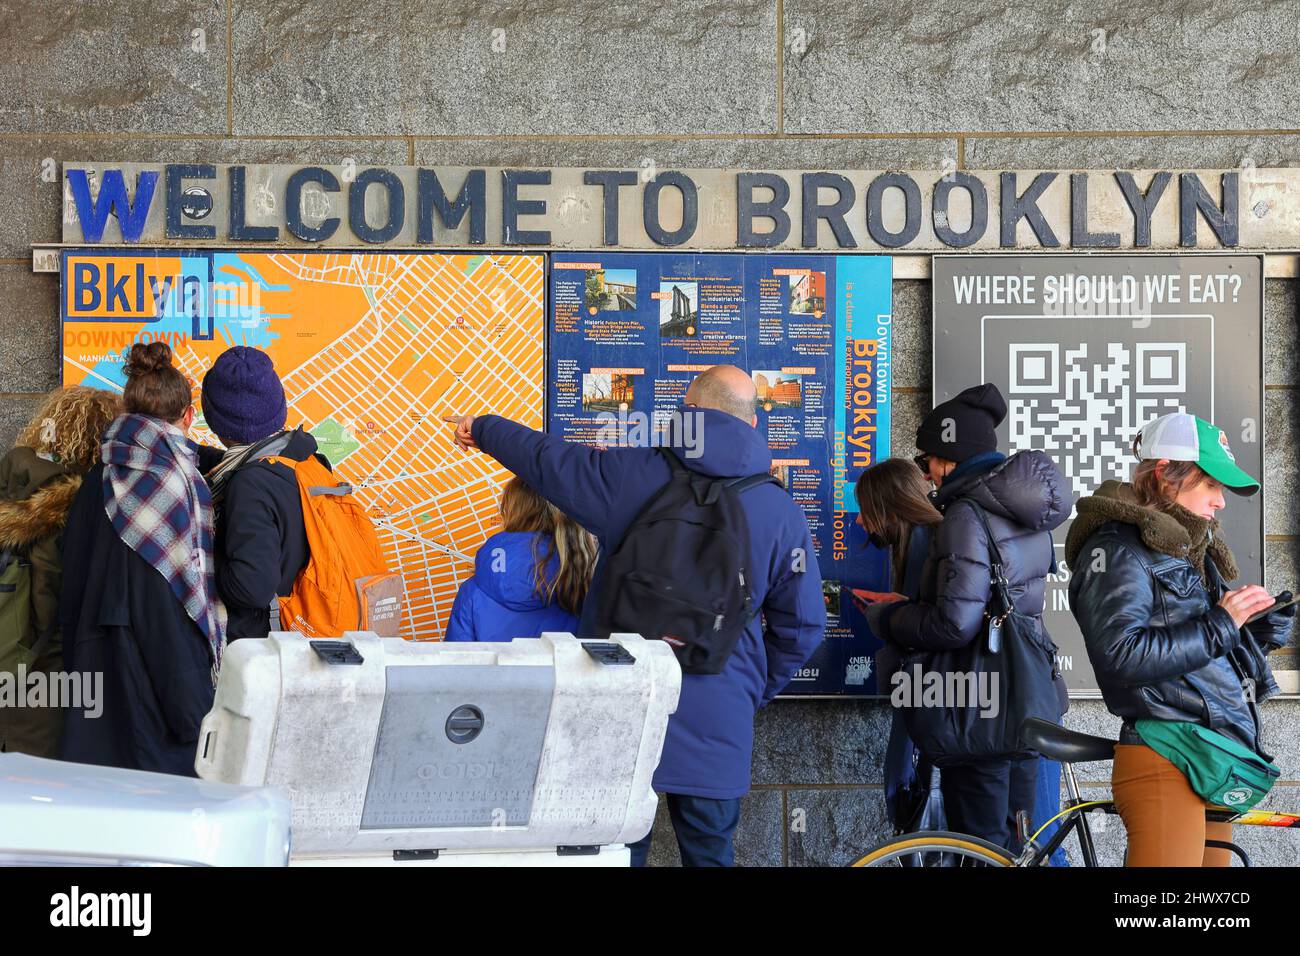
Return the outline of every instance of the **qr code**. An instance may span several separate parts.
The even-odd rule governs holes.
[[[1133,462],[1131,442],[1142,426],[1160,415],[1187,410],[1201,389],[1190,374],[1187,342],[1113,343],[1012,343],[1008,346],[1010,447],[1014,450],[1039,449],[1050,455],[1072,484],[1075,496],[1090,494],[1106,479],[1127,479]]]

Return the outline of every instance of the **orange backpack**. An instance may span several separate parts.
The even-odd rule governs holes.
[[[367,592],[378,587],[387,594],[400,593],[400,575],[389,571],[374,526],[363,508],[351,497],[352,486],[339,480],[313,455],[300,462],[277,455],[261,460],[283,464],[294,470],[301,498],[304,524],[310,552],[308,562],[298,576],[288,597],[279,598],[281,628],[297,631],[310,638],[340,636],[346,631],[374,629],[368,612]],[[396,636],[400,619],[391,597],[382,602],[387,615],[380,628],[384,636]]]

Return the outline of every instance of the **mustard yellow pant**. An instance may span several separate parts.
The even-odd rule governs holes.
[[[1205,847],[1206,840],[1231,842],[1232,824],[1206,822],[1206,802],[1191,789],[1186,777],[1176,766],[1147,746],[1118,744],[1115,749],[1112,776],[1113,799],[1127,830],[1128,845],[1126,867],[1225,867],[1231,865],[1231,850]]]

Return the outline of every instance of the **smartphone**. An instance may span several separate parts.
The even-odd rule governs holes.
[[[1290,591],[1283,591],[1275,597],[1274,603],[1262,610],[1249,617],[1246,622],[1247,624],[1252,623],[1276,611],[1294,604],[1300,601],[1300,597],[1293,596]]]

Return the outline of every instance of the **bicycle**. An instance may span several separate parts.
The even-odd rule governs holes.
[[[1000,846],[974,836],[948,831],[920,831],[900,835],[879,845],[848,865],[855,867],[902,865],[905,858],[912,857],[914,866],[939,866],[977,864],[999,867],[1043,867],[1071,833],[1077,834],[1084,867],[1099,867],[1092,830],[1086,815],[1091,812],[1118,814],[1112,799],[1083,801],[1072,764],[1113,760],[1116,740],[1071,731],[1045,720],[1029,719],[1021,728],[1021,738],[1029,748],[1061,764],[1067,797],[1063,809],[1030,835],[1027,815],[1022,810],[1018,820],[1023,849],[1016,857]],[[1208,807],[1206,820],[1240,825],[1300,828],[1300,814],[1254,810],[1238,812],[1222,807]],[[1234,843],[1210,840],[1205,845],[1232,851],[1246,867],[1252,865],[1246,852]],[[1037,840],[1052,823],[1062,821],[1050,840],[1040,846]]]

